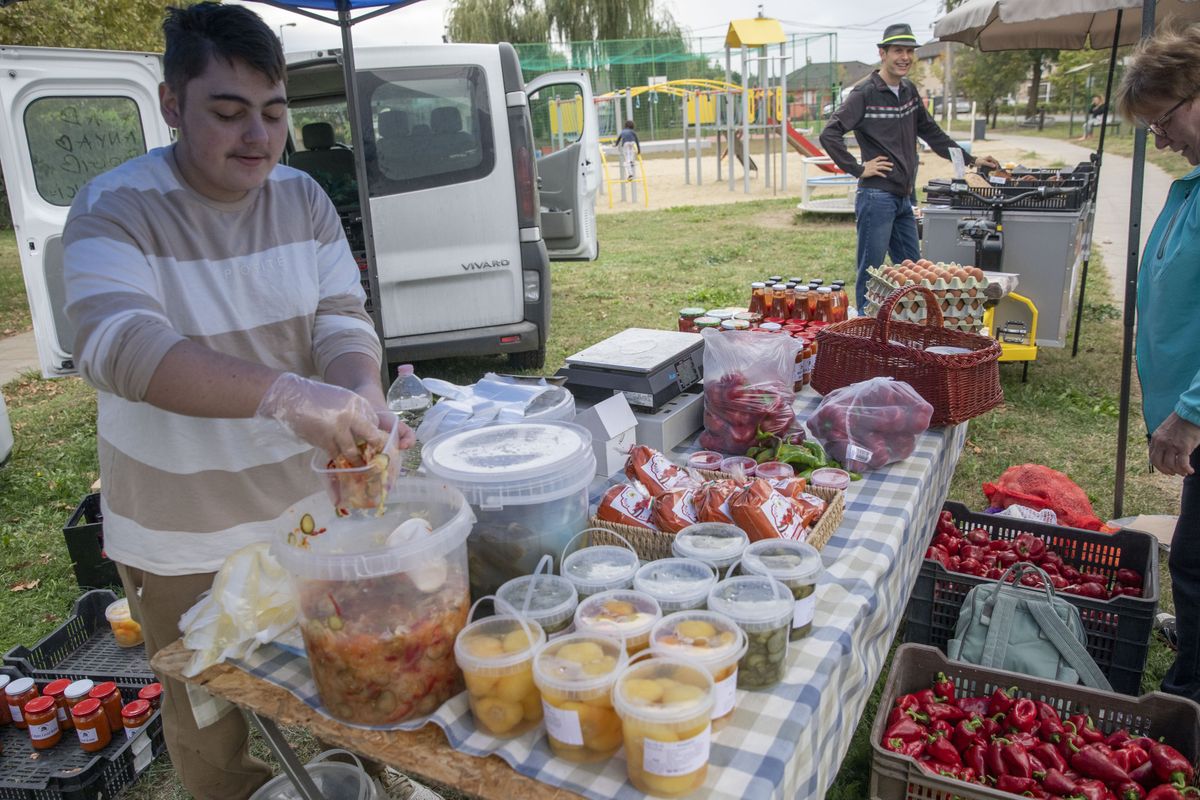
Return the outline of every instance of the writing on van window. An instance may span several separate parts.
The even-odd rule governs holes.
[[[37,192],[50,204],[68,207],[78,191],[92,178],[147,151],[140,115],[135,101],[126,97],[48,97],[33,101],[25,110],[24,123]]]

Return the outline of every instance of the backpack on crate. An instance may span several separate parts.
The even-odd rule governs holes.
[[[1022,561],[1009,567],[998,581],[979,585],[971,589],[964,600],[956,626],[955,636],[948,642],[947,653],[950,658],[982,666],[1111,691],[1109,682],[1086,650],[1086,635],[1078,609],[1068,601],[1056,595],[1046,573],[1034,564]],[[1020,582],[1025,574],[1037,574],[1043,579],[1042,587],[1023,586]]]

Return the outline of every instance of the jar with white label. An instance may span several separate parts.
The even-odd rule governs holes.
[[[747,651],[747,637],[734,621],[719,613],[693,610],[669,614],[657,623],[651,633],[650,650],[653,654],[693,661],[704,666],[711,672],[714,682],[714,706],[712,712],[713,726],[717,728],[732,717],[736,702],[738,663]]]
[[[672,543],[672,552],[674,556],[699,560],[710,565],[720,573],[739,560],[743,551],[750,541],[745,531],[733,524],[716,522],[705,522],[689,526],[677,533]]]
[[[608,636],[623,640],[628,655],[632,656],[648,647],[650,631],[663,614],[656,600],[646,593],[634,590],[613,590],[591,596],[581,602],[575,613],[575,628],[577,632]]]
[[[590,763],[608,760],[623,744],[621,720],[612,705],[611,690],[618,674],[625,668],[628,658],[621,642],[609,637],[584,634],[569,634],[555,640],[539,651],[534,661],[533,677],[542,699],[545,726],[550,749],[558,758],[579,763]]]
[[[707,774],[711,741],[711,712],[715,701],[714,683],[710,672],[702,666],[673,658],[655,656],[629,666],[619,675],[613,690],[613,705],[622,721],[627,768],[630,781],[639,791],[661,797],[680,797],[702,787]]]
[[[713,568],[704,562],[686,558],[664,558],[646,564],[639,568],[634,578],[634,588],[651,596],[657,601],[663,614],[696,609],[704,609],[708,593],[716,582],[717,576]]]
[[[728,578],[718,583],[709,594],[708,609],[725,615],[738,624],[747,636],[747,648],[739,664],[737,681],[739,688],[752,689],[765,688],[779,683],[786,672],[786,662],[794,605],[794,601],[789,590],[777,580],[760,574]]]
[[[816,584],[824,568],[818,551],[807,543],[780,539],[755,542],[747,547],[742,557],[742,567],[745,572],[773,577],[785,585],[792,593],[795,603],[790,640],[795,641],[808,635],[811,631],[816,604]]]
[[[513,579],[502,585],[497,591],[497,598],[520,612],[524,618],[539,625],[549,637],[562,632],[570,627],[579,599],[574,585],[566,578],[551,574],[534,574]]]

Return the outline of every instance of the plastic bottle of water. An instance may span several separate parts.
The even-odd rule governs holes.
[[[420,424],[425,412],[429,409],[432,403],[432,395],[415,373],[412,364],[404,364],[397,367],[397,377],[388,390],[386,397],[387,406],[406,424],[415,431]],[[420,464],[420,447],[418,443],[405,454],[404,465],[409,471],[415,471]]]

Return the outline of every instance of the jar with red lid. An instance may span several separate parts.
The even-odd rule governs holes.
[[[135,737],[147,727],[154,712],[147,700],[136,699],[122,707],[121,716],[126,738],[131,739]]]
[[[85,752],[90,753],[105,749],[111,741],[112,733],[107,716],[99,700],[92,698],[85,698],[72,707],[72,715],[76,733],[81,749]]]
[[[0,675],[0,727],[12,723],[8,705],[3,693],[5,688],[10,683],[11,679],[8,675]]]
[[[58,723],[56,702],[53,697],[41,696],[27,701],[23,708],[23,717],[29,733],[32,745],[35,750],[43,750],[53,748],[62,739],[62,732]]]
[[[120,730],[122,726],[121,713],[122,706],[120,693],[115,683],[110,681],[98,684],[89,692],[89,697],[100,701],[102,707],[108,719],[109,724],[112,731]]]
[[[9,682],[5,689],[5,698],[11,721],[18,728],[23,730],[27,727],[22,708],[30,701],[38,697],[39,693],[32,678],[20,678]]]
[[[68,679],[58,679],[46,685],[43,689],[43,695],[54,698],[57,710],[57,716],[60,728],[64,732],[73,729],[69,708],[66,703],[64,694],[66,689],[72,682]]]
[[[144,687],[139,691],[138,698],[143,699],[150,703],[153,709],[158,710],[161,706],[163,688],[161,683],[155,682]]]

